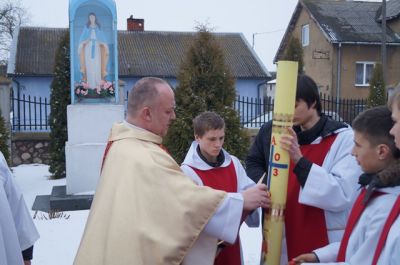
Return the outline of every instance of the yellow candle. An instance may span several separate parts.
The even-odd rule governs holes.
[[[279,143],[281,135],[286,133],[287,128],[292,126],[293,117],[295,106],[295,102],[297,79],[298,63],[290,61],[279,61],[277,69],[277,78],[275,94],[270,152],[267,184],[271,193],[271,207],[269,211],[265,213],[264,217],[263,232],[264,241],[267,245],[267,249],[264,258],[263,265],[279,265],[280,261],[284,221],[284,213],[286,202],[290,158],[288,153],[281,148]]]

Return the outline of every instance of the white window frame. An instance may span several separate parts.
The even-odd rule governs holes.
[[[310,39],[310,35],[309,24],[306,24],[302,26],[301,34],[301,38],[302,46],[304,47],[309,45]]]
[[[371,85],[369,83],[368,81],[367,83],[367,65],[372,65],[374,69],[375,65],[375,62],[367,61],[356,61],[355,66],[355,86],[358,87],[356,86],[362,87]],[[362,82],[363,83],[357,83],[357,66],[358,64],[362,64],[363,65]]]

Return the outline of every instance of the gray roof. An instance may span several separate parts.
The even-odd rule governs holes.
[[[399,17],[400,13],[400,0],[391,0],[386,2],[386,19],[389,20]],[[382,14],[381,10],[379,10],[379,14],[378,21],[382,21]]]
[[[343,42],[352,43],[377,43],[381,42],[381,25],[376,19],[380,12],[381,2],[375,2],[353,1],[339,0],[302,0],[305,7],[315,19],[331,43]],[[400,38],[387,26],[387,44],[400,44]]]
[[[118,31],[119,69],[119,75],[135,77],[147,76],[176,77],[185,51],[194,39],[196,32],[173,32],[151,31],[136,32],[132,31]],[[61,38],[68,30],[64,28],[55,28],[21,27],[19,34],[16,56],[15,73],[30,75],[52,75],[54,66],[56,49]],[[235,78],[248,79],[252,78],[259,79],[265,79],[270,75],[241,33],[213,33],[217,41],[219,42],[224,54],[227,66],[230,67]]]

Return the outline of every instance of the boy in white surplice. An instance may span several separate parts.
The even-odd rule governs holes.
[[[222,148],[224,142],[225,132],[225,124],[223,118],[214,112],[203,112],[193,120],[195,140],[192,144],[183,162],[181,167],[185,174],[191,177],[197,184],[211,187],[216,189],[234,193],[243,191],[255,184],[247,175],[239,160],[234,156],[230,155],[227,151]],[[242,264],[241,260],[240,241],[238,238],[233,245],[228,245],[220,244],[217,252],[217,238],[204,235],[199,238],[186,258],[187,264],[203,264],[210,264],[221,265],[225,264],[236,265]],[[258,213],[256,210],[248,222],[249,225],[256,225],[259,219]],[[242,217],[242,221],[246,218],[248,213],[243,213]],[[219,253],[218,254],[214,262],[215,253]]]
[[[304,262],[314,263],[318,261],[324,264],[346,264],[353,265],[364,264],[393,265],[398,264],[398,250],[396,256],[381,255],[380,239],[384,233],[384,227],[392,208],[400,194],[400,155],[393,138],[389,133],[393,125],[390,110],[384,106],[369,109],[357,116],[353,123],[355,145],[352,152],[364,172],[359,178],[361,190],[348,219],[343,237],[341,242],[336,242],[315,250],[311,253],[301,255],[295,258],[296,264],[309,264]]]

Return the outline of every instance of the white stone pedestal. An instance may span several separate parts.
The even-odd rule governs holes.
[[[76,104],[67,106],[68,138],[65,149],[66,159],[67,194],[73,194],[95,190],[100,174],[102,159],[110,131],[111,127],[116,122],[121,122],[124,118],[124,105],[100,104]]]

